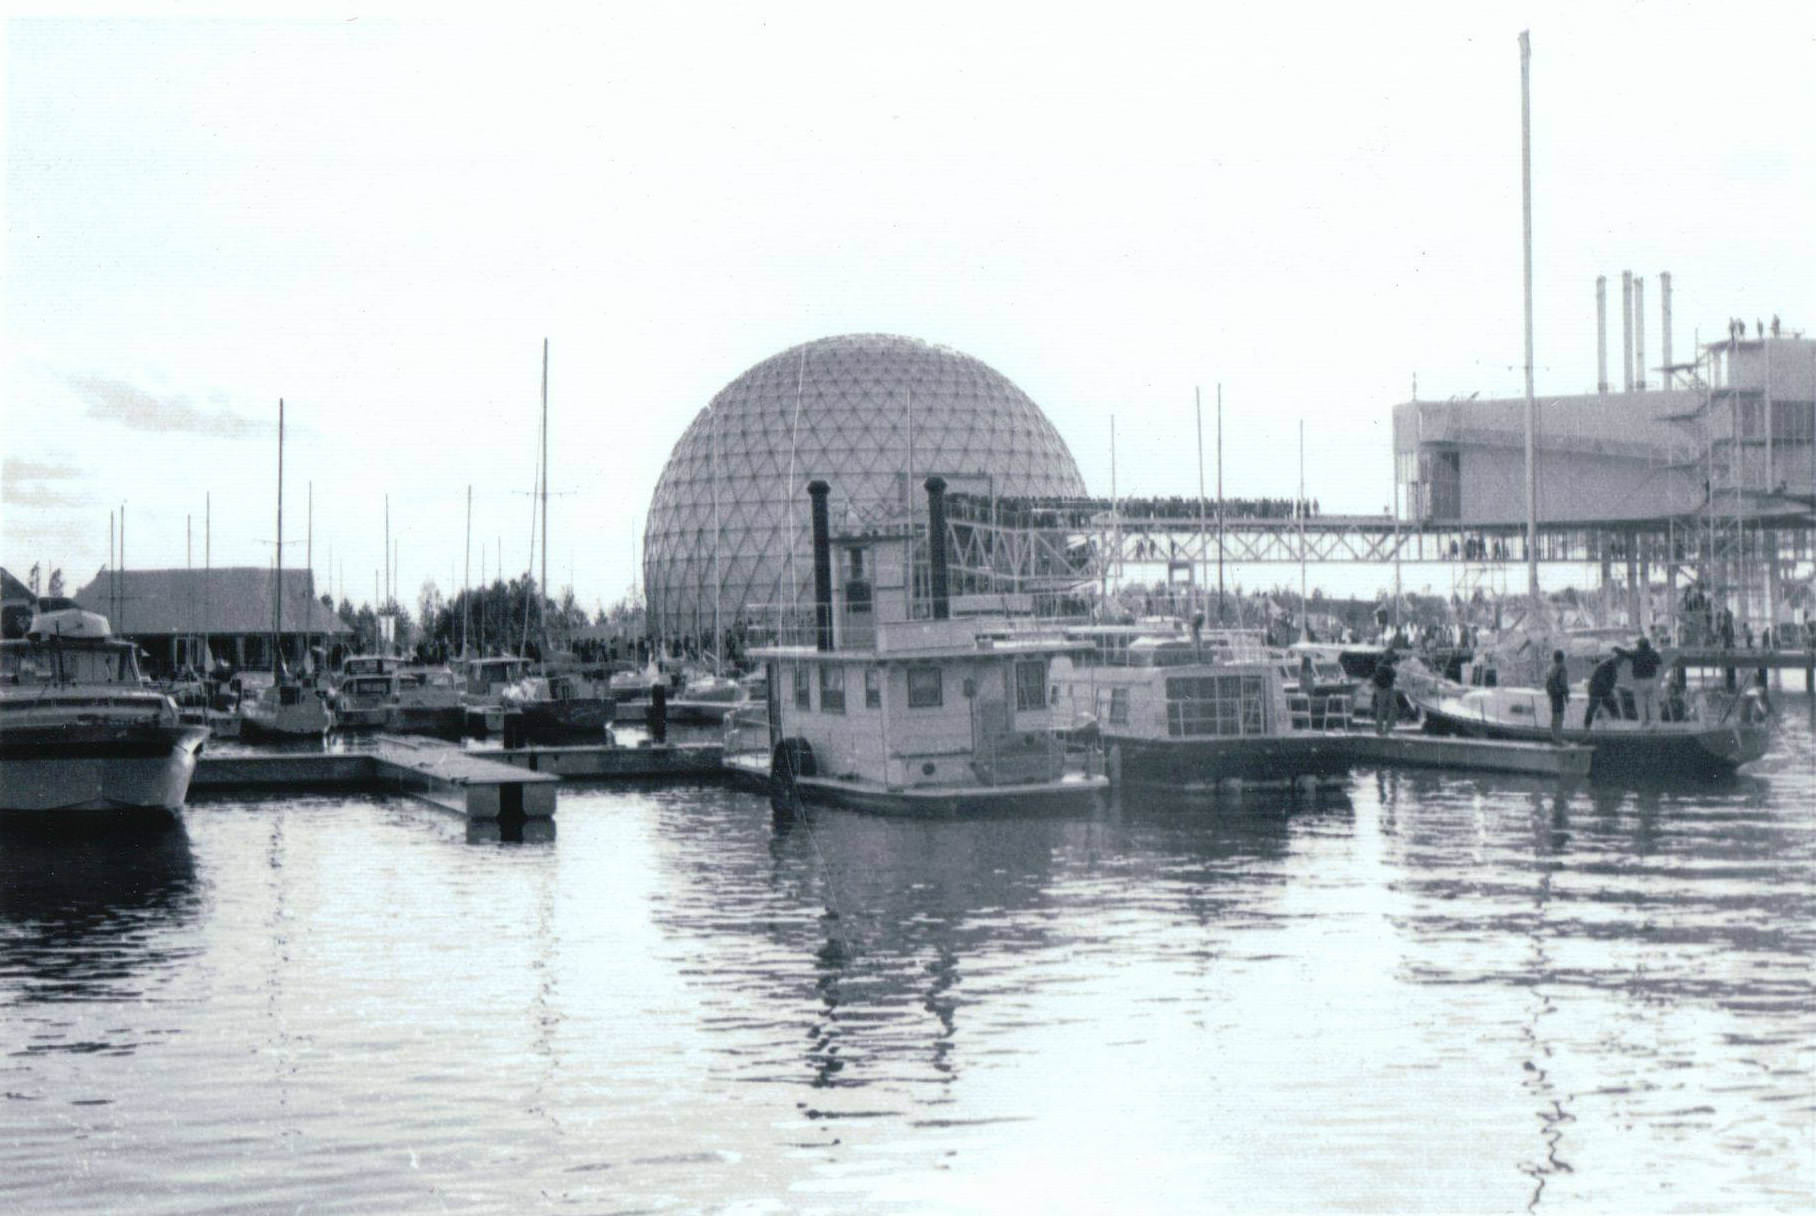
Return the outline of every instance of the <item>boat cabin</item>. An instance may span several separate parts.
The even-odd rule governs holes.
[[[470,698],[495,698],[504,687],[514,684],[528,676],[532,665],[529,660],[514,656],[500,656],[467,660],[464,667],[464,692]]]
[[[825,520],[825,482],[815,482],[815,617],[812,629],[751,653],[765,664],[771,746],[810,756],[816,774],[889,789],[991,787],[1060,781],[1065,757],[1054,733],[1050,673],[1054,658],[1088,648],[1083,644],[998,615],[955,615],[946,583],[940,482],[928,479],[933,522],[921,542],[934,547],[924,568],[910,566],[917,533],[907,527],[887,526],[829,539]],[[926,600],[909,594],[917,583],[926,586]],[[930,617],[916,616],[910,607],[928,607]]]
[[[106,617],[75,608],[35,615],[24,638],[0,641],[0,682],[10,685],[98,684],[144,686],[138,662],[138,649],[134,643],[113,638]]]

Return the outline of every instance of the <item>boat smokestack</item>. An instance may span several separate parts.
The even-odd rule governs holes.
[[[1644,332],[1644,276],[1636,276],[1634,282],[1635,379],[1637,389],[1642,392],[1647,390]]]
[[[1623,390],[1630,393],[1634,390],[1633,361],[1634,350],[1632,326],[1633,310],[1633,274],[1629,271],[1623,271],[1622,280],[1623,300],[1622,304],[1623,322]]]
[[[1597,366],[1598,370],[1597,392],[1605,395],[1609,390],[1607,371],[1606,294],[1607,281],[1605,275],[1596,277]]]
[[[1670,389],[1672,374],[1670,370],[1672,363],[1671,286],[1671,272],[1660,272],[1659,277],[1659,286],[1661,302],[1661,363],[1665,369],[1662,374],[1662,387]]]
[[[830,488],[827,482],[815,479],[807,487],[811,502],[811,515],[816,632],[816,648],[824,653],[834,650],[828,496]]]
[[[929,557],[933,620],[947,620],[950,613],[947,552],[946,547],[946,514],[944,498],[947,483],[939,476],[929,476],[924,483],[927,492],[929,511]]]

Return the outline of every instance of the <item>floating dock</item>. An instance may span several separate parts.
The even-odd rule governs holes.
[[[1345,745],[1354,763],[1445,768],[1461,771],[1492,771],[1556,777],[1587,777],[1594,749],[1585,745],[1482,740],[1432,735],[1409,731],[1397,731],[1386,735],[1358,732],[1348,737]]]
[[[203,754],[189,788],[197,794],[246,790],[385,790],[409,794],[474,820],[547,818],[554,815],[561,781],[729,780],[750,788],[767,788],[767,758],[727,758],[718,743],[643,744],[635,746],[564,746],[464,750],[435,740],[377,736],[370,748],[355,751],[233,755]],[[1399,731],[1385,737],[1362,732],[1333,736],[1351,763],[1514,773],[1553,777],[1582,777],[1588,775],[1593,747],[1477,740]]]
[[[191,794],[231,790],[384,789],[410,794],[473,819],[553,816],[559,778],[478,757],[444,745],[384,737],[371,750],[241,756],[202,755],[190,785]]]
[[[724,775],[723,750],[718,743],[680,743],[627,746],[533,746],[515,749],[472,749],[465,754],[518,768],[572,778],[635,780],[692,776],[717,778]]]
[[[429,739],[375,736],[370,747],[355,751],[235,755],[203,754],[189,788],[197,793],[237,790],[321,790],[376,789],[407,793],[474,819],[553,816],[562,778],[603,780],[716,779],[724,776],[722,747],[715,743],[621,746],[579,746],[475,749],[467,750]]]

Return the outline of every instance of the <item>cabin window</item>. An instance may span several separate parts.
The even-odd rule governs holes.
[[[797,708],[804,710],[811,710],[811,676],[807,665],[798,665],[793,668],[793,683],[794,703]]]
[[[1047,703],[1046,696],[1048,662],[1044,659],[1019,660],[1015,663],[1016,707],[1018,712],[1044,709]]]
[[[908,699],[909,708],[925,708],[938,707],[943,704],[942,673],[940,668],[923,666],[906,668]]]
[[[837,665],[824,665],[819,668],[821,712],[843,714],[845,710],[845,702],[843,668]]]
[[[1110,724],[1120,726],[1127,726],[1129,719],[1129,690],[1125,688],[1112,688],[1110,692],[1109,719]]]
[[[877,668],[867,668],[864,673],[865,693],[865,707],[873,709],[882,707],[882,671]]]
[[[1238,736],[1264,733],[1266,724],[1265,706],[1267,687],[1264,676],[1248,674],[1223,674],[1213,676],[1179,677],[1167,679],[1168,719],[1169,734],[1175,736]]]

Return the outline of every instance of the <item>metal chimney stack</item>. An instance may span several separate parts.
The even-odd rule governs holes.
[[[830,488],[827,482],[815,479],[806,486],[811,499],[811,512],[816,631],[816,648],[823,653],[834,650],[832,587],[828,498]]]
[[[1661,272],[1659,276],[1661,303],[1661,362],[1666,369],[1663,373],[1662,387],[1671,388],[1672,373],[1668,370],[1672,364],[1671,301],[1671,272]]]
[[[1597,357],[1598,378],[1597,383],[1597,393],[1606,394],[1609,390],[1607,371],[1606,308],[1606,276],[1597,276],[1595,283],[1596,293]]]
[[[950,610],[948,560],[946,545],[946,514],[944,498],[947,483],[937,475],[928,477],[924,484],[927,494],[929,510],[929,551],[932,615],[935,620],[948,620]]]
[[[1634,283],[1635,379],[1637,389],[1643,392],[1647,389],[1644,332],[1644,276],[1635,276]]]
[[[1633,335],[1632,330],[1633,276],[1630,271],[1623,271],[1622,277],[1623,299],[1623,352],[1624,392],[1633,392]]]

